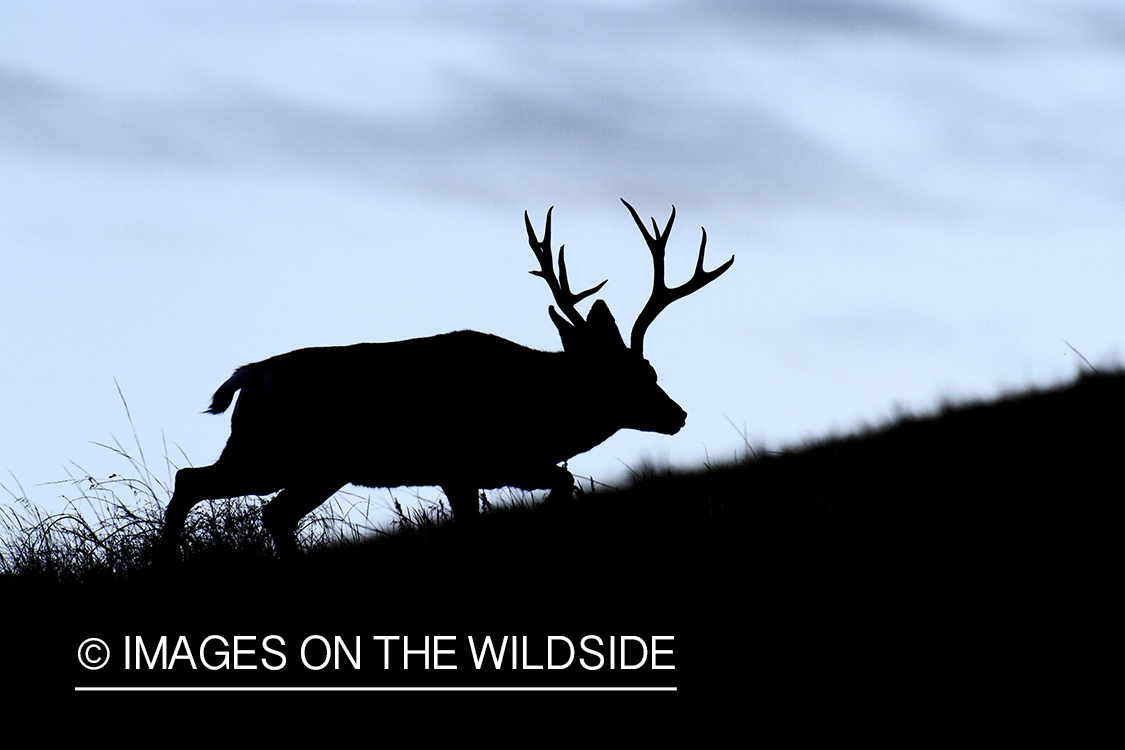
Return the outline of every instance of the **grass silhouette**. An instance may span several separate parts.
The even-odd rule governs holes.
[[[1088,372],[1069,384],[902,418],[884,427],[684,472],[644,469],[624,489],[589,488],[568,507],[549,510],[522,493],[490,493],[480,522],[467,529],[451,521],[443,504],[406,511],[399,504],[393,527],[371,536],[361,527],[333,524],[343,509],[324,511],[302,532],[307,554],[295,562],[278,561],[260,522],[261,500],[250,498],[204,504],[190,516],[184,561],[166,568],[155,561],[162,507],[170,492],[137,462],[137,478],[71,479],[79,495],[62,515],[44,516],[20,495],[3,515],[0,586],[6,601],[33,606],[51,600],[66,613],[89,613],[146,632],[274,627],[351,628],[387,632],[419,626],[429,632],[605,632],[613,628],[671,632],[691,646],[676,666],[682,678],[711,686],[716,675],[734,676],[767,693],[791,695],[861,675],[884,686],[955,683],[967,696],[988,684],[1071,684],[1106,661],[1119,582],[1121,513],[1125,490],[1125,371]]]

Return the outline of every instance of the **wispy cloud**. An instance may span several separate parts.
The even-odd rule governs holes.
[[[118,85],[102,87],[52,79],[50,69],[0,68],[0,148],[138,163],[175,164],[219,169],[321,173],[390,189],[485,198],[549,191],[563,201],[591,195],[677,196],[679,200],[730,200],[762,206],[910,202],[911,162],[933,162],[925,149],[944,149],[981,165],[1009,159],[1082,157],[1084,136],[1116,113],[1092,110],[1075,128],[1053,111],[1040,112],[1017,89],[962,80],[956,61],[943,68],[927,56],[908,58],[897,71],[895,53],[868,53],[873,38],[904,41],[912,50],[954,47],[969,55],[997,55],[1020,38],[1017,24],[995,29],[963,22],[920,3],[843,0],[710,0],[706,2],[601,3],[549,2],[436,3],[368,6],[319,3],[235,14],[186,7],[156,22],[236,40],[232,24],[273,52],[279,69],[302,72],[295,60],[326,60],[322,84],[359,69],[364,84],[324,98],[313,83],[273,86],[259,74],[260,59],[244,60],[237,48],[218,47],[230,59],[214,60],[214,44],[183,44],[184,70],[200,70],[194,85],[155,94]],[[797,114],[803,103],[832,90],[842,103],[859,80],[872,108],[894,99],[887,117],[852,103],[853,130],[862,150],[839,141],[848,128]],[[929,142],[912,146],[916,153],[896,166],[881,142],[884,133],[909,130],[911,117],[927,120]],[[1094,8],[1071,19],[1072,35],[1090,36],[1098,16],[1102,45],[1121,40],[1122,18]],[[340,43],[298,53],[290,48],[292,28],[323,32]],[[806,56],[823,79],[784,80]],[[402,93],[401,77],[419,82]],[[405,107],[395,97],[424,103]],[[776,76],[759,68],[777,65]]]
[[[727,39],[723,55],[736,54],[745,44],[772,36],[781,28],[792,34],[827,31],[852,35],[876,29],[918,34],[950,31],[925,13],[876,3],[663,3],[632,5],[496,3],[468,9],[461,5],[425,5],[416,12],[376,17],[369,8],[351,11],[324,4],[306,6],[307,22],[338,24],[400,24],[404,34],[430,35],[443,25],[475,38],[490,55],[463,69],[439,54],[392,61],[403,67],[429,67],[439,90],[424,93],[439,103],[420,112],[380,111],[377,92],[361,110],[318,104],[257,84],[233,60],[227,76],[184,94],[155,97],[52,80],[48,73],[10,68],[0,70],[0,126],[5,148],[141,163],[171,163],[235,169],[295,169],[339,175],[385,187],[482,196],[549,188],[562,198],[579,199],[597,184],[609,194],[636,193],[638,184],[654,195],[675,194],[683,199],[728,196],[759,203],[853,200],[876,187],[876,180],[856,164],[747,96],[734,98],[701,84],[728,60],[712,58],[707,40],[717,34]],[[280,13],[277,23],[300,21]]]

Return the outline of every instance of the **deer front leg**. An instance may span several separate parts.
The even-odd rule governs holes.
[[[540,503],[540,507],[550,510],[560,509],[570,504],[574,495],[574,477],[566,468],[559,466],[551,466],[549,470],[544,470],[543,474],[534,487],[528,487],[524,489],[549,489],[548,496]]]
[[[454,485],[442,485],[442,489],[448,499],[454,520],[464,522],[472,522],[479,514],[479,490],[476,486]]]

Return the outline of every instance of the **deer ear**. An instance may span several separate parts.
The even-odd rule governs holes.
[[[624,349],[625,345],[615,320],[606,303],[599,298],[593,304],[587,318],[588,328],[599,345],[616,349]]]

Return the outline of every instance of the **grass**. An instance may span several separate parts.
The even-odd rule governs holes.
[[[78,466],[79,475],[52,484],[66,487],[64,511],[47,515],[33,503],[17,480],[14,491],[0,482],[0,489],[13,498],[8,507],[0,507],[0,582],[75,585],[126,581],[160,566],[159,544],[165,508],[172,494],[172,476],[177,468],[164,450],[168,481],[164,481],[149,467],[125,398],[117,388],[134,436],[134,451],[128,451],[115,439],[113,445],[95,443],[115,455],[127,467],[128,477],[114,473],[101,480]],[[204,501],[191,513],[185,525],[182,547],[188,566],[261,566],[277,560],[274,548],[261,523],[261,510],[268,498],[238,497]],[[384,531],[355,521],[343,506],[343,498],[360,499],[356,494],[342,492],[302,521],[297,535],[310,551],[355,541]],[[415,532],[435,527],[450,517],[443,505],[426,504],[406,510],[394,499],[397,517],[391,527]]]
[[[18,493],[0,484],[13,500],[7,507],[0,507],[0,581],[35,582],[41,584],[76,585],[125,581],[160,566],[160,538],[165,507],[171,496],[171,487],[155,479],[143,463],[118,445],[109,449],[130,465],[141,479],[114,474],[100,480],[87,473],[53,484],[66,486],[64,511],[47,515],[32,502],[17,483]],[[188,517],[182,543],[184,559],[189,566],[256,566],[277,563],[276,551],[261,522],[261,510],[268,498],[238,497],[201,502]],[[304,519],[297,532],[308,553],[356,542],[369,536],[389,533],[352,519],[343,504],[350,493],[342,493]],[[410,533],[431,533],[450,518],[447,510],[439,504],[405,508],[395,499],[396,518],[390,528]]]
[[[305,525],[306,556],[292,565],[279,562],[261,528],[258,498],[204,503],[188,520],[185,561],[173,568],[158,566],[153,555],[168,487],[116,446],[139,478],[71,479],[75,496],[65,513],[44,517],[21,494],[4,514],[0,577],[6,602],[19,592],[36,602],[58,597],[69,614],[93,612],[136,631],[177,632],[186,629],[262,632],[280,623],[314,632],[673,632],[693,649],[677,667],[681,675],[733,675],[764,694],[824,688],[842,675],[863,675],[889,686],[950,678],[969,691],[983,676],[1042,686],[1042,676],[1063,674],[1070,685],[1108,658],[1109,629],[1119,586],[1121,513],[1125,484],[1125,372],[1101,370],[1062,386],[902,418],[884,427],[684,472],[646,468],[625,489],[590,488],[566,508],[549,512],[519,493],[489,493],[487,510],[471,529],[451,522],[443,505],[398,510],[393,527],[380,533],[337,523],[343,508],[329,509]]]
[[[555,524],[573,536],[575,517],[590,536],[607,536],[609,545],[645,530],[672,545],[702,544],[710,554],[735,555],[766,547],[778,555],[788,548],[819,555],[851,545],[853,559],[867,548],[963,543],[970,538],[1013,554],[1014,546],[1039,545],[1034,558],[1065,566],[1059,555],[1102,565],[1117,547],[1111,524],[1121,501],[1123,450],[1120,426],[1125,375],[1115,372],[1087,374],[1066,387],[1013,395],[987,403],[948,406],[929,416],[906,416],[892,424],[865,433],[820,440],[787,451],[748,455],[744,460],[678,473],[648,467],[636,473],[630,487],[582,492],[570,513],[537,519],[529,495],[513,492],[485,495],[483,530],[520,524]],[[85,472],[64,482],[71,487],[66,511],[46,516],[31,503],[18,485],[11,504],[0,510],[0,576],[65,584],[124,579],[152,567],[170,483],[157,480],[138,449],[136,458],[119,445],[106,446],[128,464],[132,477],[115,474],[99,480]],[[311,556],[357,555],[394,537],[411,537],[429,549],[447,530],[449,515],[443,503],[405,509],[396,498],[393,527],[370,536],[371,526],[345,522],[339,499],[307,518],[300,534]],[[190,563],[214,559],[271,562],[275,555],[260,523],[261,498],[239,498],[202,503],[191,515],[185,533],[185,557]]]

